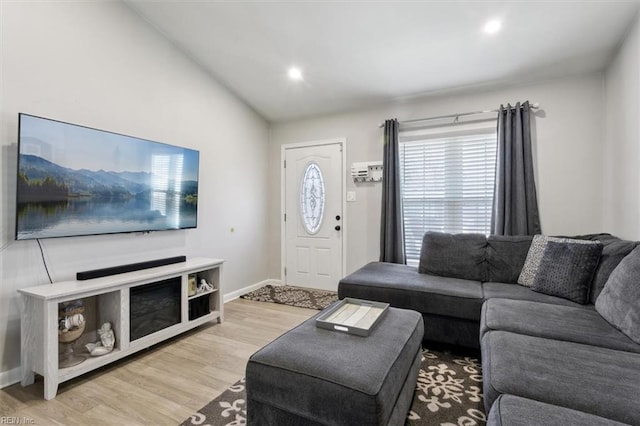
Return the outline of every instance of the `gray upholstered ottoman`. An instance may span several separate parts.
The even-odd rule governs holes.
[[[368,337],[362,337],[315,327],[315,317],[281,336],[251,356],[247,366],[246,376],[248,424],[256,425],[403,425],[412,401],[420,365],[423,330],[422,316],[414,311],[390,308],[384,317]]]

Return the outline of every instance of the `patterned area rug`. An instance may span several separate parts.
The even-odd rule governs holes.
[[[406,425],[473,426],[487,424],[483,406],[481,365],[477,358],[458,356],[448,353],[425,350],[412,405],[406,421]],[[224,426],[246,425],[246,395],[244,378],[242,379],[186,420],[181,426],[201,425]]]
[[[266,286],[239,297],[244,299],[282,304],[299,307],[321,310],[339,299],[336,292],[295,287],[286,285],[280,286],[267,285]]]

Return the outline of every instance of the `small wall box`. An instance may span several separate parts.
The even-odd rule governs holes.
[[[377,182],[382,180],[383,162],[379,161],[375,162],[358,162],[352,163],[351,170],[351,175],[355,183],[356,182]]]

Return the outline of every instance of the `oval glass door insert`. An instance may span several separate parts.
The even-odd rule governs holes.
[[[322,221],[324,213],[325,197],[325,189],[323,175],[317,162],[312,162],[307,165],[302,179],[300,199],[302,222],[307,233],[311,234],[315,234],[319,231]]]

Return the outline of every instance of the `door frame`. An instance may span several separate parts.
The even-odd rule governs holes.
[[[286,248],[286,226],[284,222],[284,217],[286,210],[286,182],[285,169],[284,165],[286,156],[286,150],[290,149],[305,148],[316,146],[320,146],[337,144],[341,145],[341,152],[342,166],[341,179],[342,183],[341,187],[342,223],[342,229],[341,248],[342,256],[340,278],[343,278],[346,268],[346,260],[347,234],[348,226],[346,226],[347,218],[346,191],[347,169],[346,162],[347,140],[345,136],[340,138],[328,139],[286,144],[281,145],[281,158],[280,162],[281,180],[281,205],[279,221],[281,228],[281,258],[280,277],[281,283],[285,284]]]

